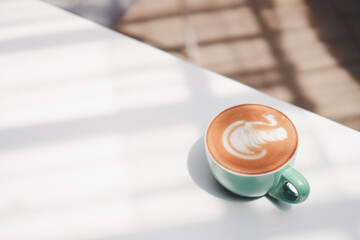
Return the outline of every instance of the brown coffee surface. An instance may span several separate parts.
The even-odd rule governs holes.
[[[289,118],[279,111],[270,107],[256,104],[246,104],[233,107],[225,110],[215,117],[209,126],[206,135],[206,145],[209,152],[213,159],[219,164],[225,168],[238,173],[247,174],[261,174],[273,171],[279,168],[288,162],[294,154],[297,148],[298,138],[296,130]]]

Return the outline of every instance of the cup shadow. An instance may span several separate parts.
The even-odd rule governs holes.
[[[191,177],[194,182],[202,189],[215,197],[229,201],[233,201],[248,202],[256,200],[262,197],[245,197],[237,195],[229,191],[222,186],[215,178],[212,174],[208,164],[205,150],[204,141],[204,135],[195,142],[189,152],[188,159],[188,170]],[[265,197],[281,211],[287,211],[291,209],[291,205],[273,198],[267,195]]]
[[[201,188],[205,191],[214,196],[218,198],[230,201],[253,201],[259,198],[253,198],[240,196],[233,193],[224,188],[214,177],[212,174],[208,164],[206,155],[205,151],[204,140],[204,135],[196,141],[192,147],[189,152],[188,159],[188,170],[191,177],[194,182]]]
[[[280,210],[286,212],[284,211],[289,211],[291,209],[292,205],[276,199],[268,195],[264,196],[275,206]]]

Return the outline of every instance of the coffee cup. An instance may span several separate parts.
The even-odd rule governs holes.
[[[308,197],[310,189],[307,180],[297,171],[293,167],[298,146],[298,134],[294,125],[288,117],[281,112],[268,106],[257,104],[245,104],[232,107],[225,110],[218,114],[211,122],[206,130],[205,141],[205,146],[208,162],[212,173],[218,182],[227,189],[236,194],[247,197],[259,197],[267,194],[276,199],[291,203],[301,203]]]

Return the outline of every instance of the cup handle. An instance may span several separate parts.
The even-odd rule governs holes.
[[[277,186],[268,193],[271,197],[290,203],[300,203],[306,200],[309,194],[310,190],[309,184],[305,178],[297,171],[293,167],[288,167],[283,173]],[[289,186],[290,183],[293,186]]]

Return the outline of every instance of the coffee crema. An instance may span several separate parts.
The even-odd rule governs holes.
[[[279,168],[288,162],[294,154],[297,148],[298,138],[296,130],[289,118],[279,111],[267,106],[255,104],[243,104],[225,110],[215,117],[208,127],[206,135],[206,146],[212,158],[219,164],[225,168],[237,173],[248,174],[261,174],[270,172]]]

